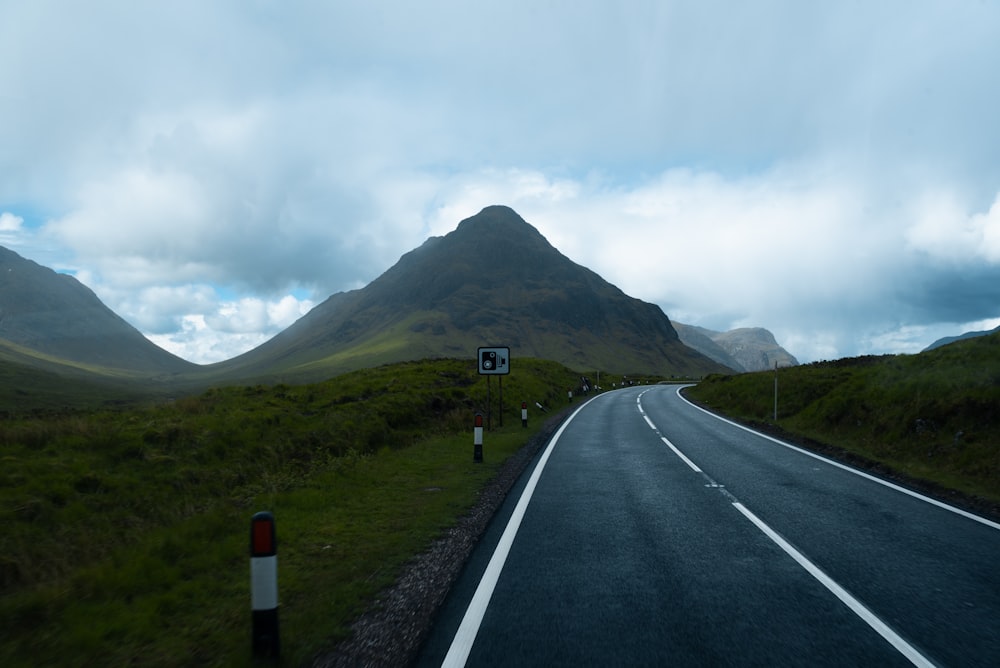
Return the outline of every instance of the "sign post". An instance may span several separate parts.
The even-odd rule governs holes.
[[[510,356],[509,347],[481,347],[477,349],[478,373],[487,376],[488,388],[488,417],[490,413],[491,400],[489,396],[489,377],[493,375],[499,376],[499,393],[500,411],[499,426],[503,427],[503,409],[502,376],[510,373]]]

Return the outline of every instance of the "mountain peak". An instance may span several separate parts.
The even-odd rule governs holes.
[[[774,336],[769,330],[757,327],[736,329],[725,332],[719,332],[700,327],[674,322],[674,327],[685,344],[720,363],[738,371],[758,371],[772,369],[775,364],[782,367],[798,365],[798,361],[778,344]]]
[[[530,260],[533,255],[558,253],[538,230],[527,222],[510,207],[499,205],[493,205],[485,208],[477,214],[461,221],[455,230],[443,238],[455,245],[451,252],[462,253],[485,260],[497,261],[509,258],[512,262],[519,259],[522,263]]]
[[[263,371],[280,358],[284,363],[305,364],[318,357],[349,368],[423,357],[471,357],[480,345],[509,345],[513,356],[552,359],[573,368],[658,374],[697,374],[725,369],[683,345],[660,307],[629,297],[589,269],[576,264],[553,247],[540,232],[507,206],[490,206],[460,222],[453,232],[432,239],[402,256],[398,262],[365,288],[332,296],[277,337],[224,366]]]
[[[462,233],[492,231],[510,231],[520,226],[526,227],[538,233],[536,229],[528,223],[510,207],[502,205],[492,205],[484,208],[477,214],[461,221],[454,232]]]

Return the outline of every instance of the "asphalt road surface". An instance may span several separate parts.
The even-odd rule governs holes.
[[[581,406],[563,425],[511,493],[450,594],[417,663],[422,666],[663,666],[928,666],[1000,666],[1000,526],[917,495],[720,419],[686,402],[672,386],[642,386],[601,394]]]

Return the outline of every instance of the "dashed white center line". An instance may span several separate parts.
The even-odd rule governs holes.
[[[642,392],[637,398],[638,410],[650,427],[673,452],[695,472],[699,473],[708,481],[705,487],[716,489],[724,495],[739,512],[802,567],[809,574],[832,593],[853,612],[916,666],[923,668],[931,668],[936,665],[912,646],[861,602],[814,564],[779,534],[748,509],[722,485],[714,481],[662,434],[644,411],[641,404]]]
[[[693,462],[687,457],[666,438],[661,435],[661,440],[683,461],[695,472],[702,473],[702,470]]]

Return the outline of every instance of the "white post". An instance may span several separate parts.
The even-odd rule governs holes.
[[[777,422],[778,392],[778,363],[779,362],[775,361],[774,372],[775,370],[774,381],[774,421]]]
[[[280,647],[278,612],[277,562],[275,525],[273,514],[265,511],[256,513],[251,519],[250,544],[251,603],[252,611],[252,652],[255,657],[279,658]]]
[[[483,462],[483,419],[482,414],[478,413],[475,415],[474,428],[474,462]]]

